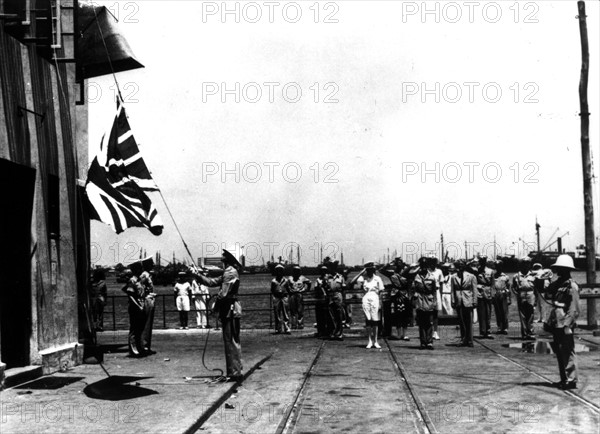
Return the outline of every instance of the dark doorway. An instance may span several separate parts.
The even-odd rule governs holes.
[[[35,169],[13,163],[0,158],[0,200],[2,205],[0,209],[0,332],[1,358],[8,368],[29,365],[29,357],[31,329],[31,256],[32,252],[31,239],[31,223],[35,182]]]

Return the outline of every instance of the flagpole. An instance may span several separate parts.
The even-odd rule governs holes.
[[[195,264],[195,260],[189,248],[182,235],[176,222],[166,201],[160,189],[158,189],[158,191],[167,210],[169,215],[170,216],[184,246],[189,256],[194,264]]]

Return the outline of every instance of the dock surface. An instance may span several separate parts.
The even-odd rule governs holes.
[[[440,338],[433,351],[419,349],[417,328],[409,329],[410,341],[380,339],[381,349],[366,349],[364,330],[357,326],[347,332],[343,342],[312,338],[313,329],[295,331],[290,335],[274,335],[268,330],[241,330],[245,378],[237,383],[213,381],[225,364],[220,331],[196,330],[156,330],[153,340],[157,354],[139,359],[128,357],[125,331],[100,333],[98,340],[105,352],[103,363],[83,365],[7,389],[0,393],[0,429],[1,433],[141,433],[327,433],[332,432],[507,433],[598,433],[600,428],[600,339],[587,330],[576,330],[577,358],[580,379],[577,390],[564,391],[551,386],[558,378],[557,363],[547,344],[552,339],[540,330],[537,341],[529,343],[521,341],[517,324],[511,324],[509,335],[496,335],[494,340],[476,339],[473,348],[458,347],[458,332],[454,326],[440,326]],[[205,342],[206,348],[203,367],[202,355]]]

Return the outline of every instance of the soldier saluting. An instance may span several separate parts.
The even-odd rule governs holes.
[[[579,288],[577,284],[571,277],[571,271],[575,269],[572,258],[568,255],[560,255],[551,268],[558,276],[557,280],[551,283],[545,291],[546,295],[551,301],[552,308],[545,328],[552,332],[553,340],[551,347],[556,355],[559,369],[560,381],[556,385],[563,389],[575,389],[578,380],[574,347],[574,330],[579,313]]]

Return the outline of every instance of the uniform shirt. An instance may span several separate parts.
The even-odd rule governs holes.
[[[191,291],[191,286],[189,282],[185,282],[181,283],[179,282],[174,285],[174,292],[175,292],[177,296],[188,296]]]
[[[579,315],[579,286],[571,279],[562,280],[559,276],[559,279],[551,283],[545,292],[551,298],[553,306],[549,316],[548,323],[552,327],[560,329],[566,326],[574,328],[575,322]]]
[[[288,288],[289,280],[283,277],[278,282],[277,278],[272,279],[271,284],[271,292],[274,297],[279,299],[284,298],[288,296]]]
[[[289,276],[289,284],[288,289],[291,294],[297,294],[305,292],[308,288],[310,282],[305,276],[301,275],[295,281],[293,276]]]
[[[240,282],[238,271],[233,266],[229,265],[225,269],[222,275],[218,277],[211,278],[201,275],[197,276],[201,283],[209,287],[213,287],[222,286],[217,295],[220,298],[236,299],[238,294]]]
[[[439,280],[435,273],[428,270],[425,275],[417,274],[413,282],[414,298],[414,305],[417,310],[428,311],[432,311],[437,310],[437,305],[436,292],[439,287]]]
[[[435,276],[438,283],[438,289],[442,289],[445,278],[441,269],[437,268],[436,268],[432,271],[431,271]]]
[[[316,279],[315,288],[315,298],[319,299],[323,299],[327,298],[327,295],[329,287],[329,279],[327,275],[323,276],[325,277],[320,277]]]
[[[335,275],[331,277],[330,282],[330,292],[333,293],[341,293],[345,285],[345,280],[344,278],[341,274],[337,273]]]
[[[143,286],[137,277],[133,276],[129,280],[126,285],[122,289],[122,291],[125,292],[128,297],[130,297],[129,302],[132,303],[131,297],[136,303],[141,304],[144,297],[144,288]]]
[[[450,294],[452,293],[451,286],[451,279],[453,274],[449,274],[445,276],[442,282],[442,293],[445,294]]]
[[[529,272],[525,275],[519,272],[513,277],[513,282],[512,287],[513,291],[517,296],[517,301],[520,303],[525,303],[534,306],[536,301],[534,290],[534,284],[536,276],[536,272]]]
[[[372,291],[378,293],[384,290],[384,285],[382,280],[378,275],[374,275],[370,278],[364,276],[360,276],[357,280],[357,284],[358,282],[366,293]]]
[[[507,295],[510,296],[510,280],[508,276],[504,273],[500,273],[500,275],[494,275],[492,282],[492,296],[498,298],[506,297]]]
[[[99,280],[99,281],[92,283],[91,292],[91,298],[95,300],[100,300],[98,301],[104,302],[106,301],[107,293],[107,288],[106,281],[104,280]]]
[[[461,279],[459,273],[453,274],[451,278],[452,300],[453,305],[457,307],[472,308],[477,305],[477,280],[475,276],[465,270]]]
[[[152,279],[150,274],[148,271],[144,271],[140,276],[140,281],[144,287],[144,292],[146,296],[147,296],[154,293],[154,287]]]
[[[493,275],[493,270],[485,266],[483,272],[479,272],[477,275],[477,280],[478,298],[491,299],[492,295],[492,290],[491,290]]]

